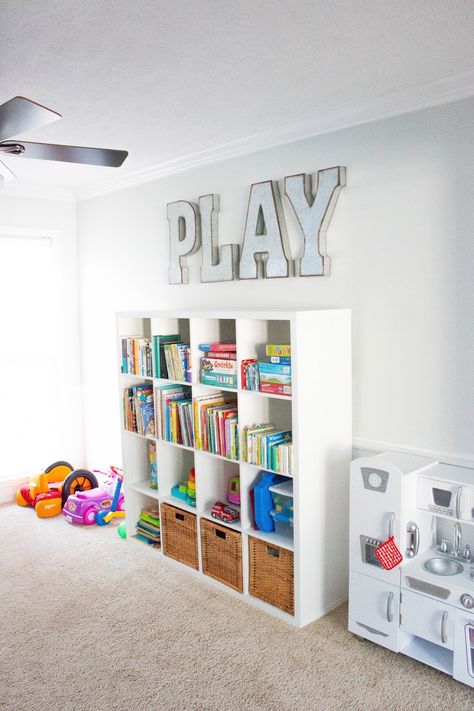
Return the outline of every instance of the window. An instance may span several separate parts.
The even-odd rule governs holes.
[[[34,474],[58,458],[58,432],[56,424],[58,399],[56,350],[55,345],[57,318],[54,295],[54,278],[53,241],[47,237],[0,234],[0,365],[2,376],[2,390],[0,410],[0,427],[2,446],[0,461],[0,480],[26,474]]]

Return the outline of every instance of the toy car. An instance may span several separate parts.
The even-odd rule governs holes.
[[[92,525],[96,523],[96,519],[98,511],[107,511],[111,509],[113,499],[117,483],[117,474],[110,470],[108,473],[96,472],[98,484],[96,488],[86,491],[81,491],[69,496],[62,511],[63,515],[69,523],[88,525]],[[124,511],[125,505],[123,492],[118,498],[117,511]]]
[[[20,488],[16,494],[16,503],[20,506],[29,506],[34,508],[38,517],[43,518],[58,515],[61,511],[68,496],[77,491],[92,489],[97,486],[97,479],[92,472],[82,469],[75,470],[68,462],[59,461],[52,464],[43,471],[32,477],[29,484]]]
[[[213,506],[211,511],[211,515],[214,519],[218,519],[223,521],[227,523],[231,523],[240,519],[240,515],[239,511],[228,506],[223,503],[218,501]]]

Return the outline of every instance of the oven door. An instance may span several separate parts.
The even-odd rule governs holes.
[[[466,518],[465,511],[467,504],[467,493],[464,486],[453,483],[441,481],[424,477],[419,477],[418,482],[418,508],[424,509],[432,512],[436,514],[440,514],[458,519]]]
[[[455,618],[455,634],[454,657],[454,665],[453,674],[454,678],[474,688],[474,614],[456,609]]]

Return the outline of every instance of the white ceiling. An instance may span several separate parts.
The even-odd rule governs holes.
[[[23,182],[84,189],[97,183],[97,189],[194,163],[346,125],[406,111],[474,94],[474,3],[469,0],[271,0],[187,0],[2,0],[0,12],[0,103],[18,95],[25,95],[62,113],[63,120],[22,135],[27,140],[128,149],[131,154],[121,169],[69,165],[10,157],[4,160]]]

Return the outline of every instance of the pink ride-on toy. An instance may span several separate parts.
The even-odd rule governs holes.
[[[76,524],[89,525],[93,525],[97,523],[97,518],[99,513],[109,514],[112,511],[117,485],[120,481],[119,495],[117,500],[115,509],[118,515],[124,516],[124,496],[121,490],[122,475],[117,468],[111,467],[108,473],[94,471],[97,477],[99,487],[85,491],[81,491],[69,496],[63,508],[62,513],[68,522]]]

